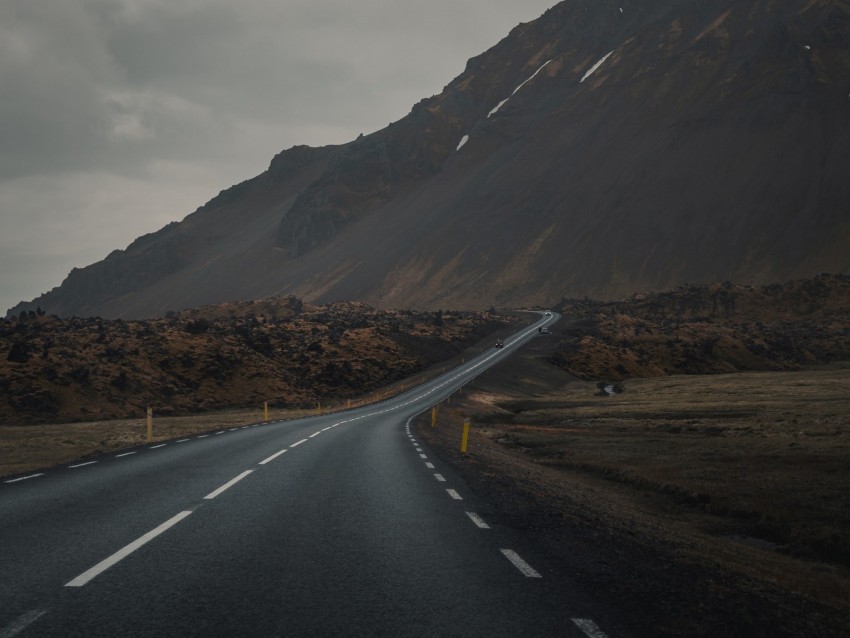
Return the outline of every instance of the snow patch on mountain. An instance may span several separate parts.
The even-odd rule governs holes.
[[[606,60],[610,55],[614,53],[614,50],[612,50],[595,63],[584,75],[580,81],[580,83],[584,82],[587,78],[591,76]]]
[[[532,80],[538,73],[552,61],[552,58],[543,64],[529,77],[515,88],[511,95],[500,102],[488,113],[487,117],[489,118],[494,114],[515,94],[526,84]]]

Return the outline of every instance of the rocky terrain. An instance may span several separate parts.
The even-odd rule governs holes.
[[[569,320],[559,332],[565,338],[551,358],[554,363],[581,379],[612,383],[628,378],[651,377],[674,374],[707,374],[755,371],[797,370],[806,365],[850,360],[850,277],[843,275],[821,275],[815,278],[757,287],[729,283],[682,287],[674,290],[640,295],[618,302],[597,302],[589,300],[563,301],[557,308]]]
[[[519,25],[491,49],[469,60],[464,70],[437,95],[420,100],[402,120],[345,144],[320,148],[294,147],[277,154],[263,174],[225,190],[189,216],[110,254],[103,261],[72,271],[62,285],[11,313],[42,308],[51,314],[135,319],[227,300],[293,294],[315,304],[354,299],[385,308],[483,308],[555,303],[563,297],[609,299],[691,283],[731,280],[754,285],[848,270],[850,187],[845,168],[850,164],[850,7],[845,0],[724,0],[708,3],[643,0],[564,0],[535,21]]]
[[[291,297],[216,306],[171,313],[163,319],[140,321],[71,318],[66,320],[37,311],[23,312],[14,319],[0,320],[0,390],[0,424],[18,424],[125,418],[144,415],[147,406],[153,406],[158,415],[176,415],[243,406],[315,407],[320,401],[358,397],[458,354],[464,347],[509,324],[511,319],[491,313],[380,311],[355,302],[313,307]]]

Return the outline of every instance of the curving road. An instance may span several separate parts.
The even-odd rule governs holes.
[[[477,500],[450,468],[442,465],[411,434],[409,421],[537,335],[539,327],[556,322],[558,315],[547,315],[493,349],[438,378],[383,403],[343,413],[229,430],[125,451],[86,464],[76,463],[0,482],[0,638],[16,636],[376,636],[613,636],[602,606],[586,597],[569,575],[549,565],[544,554],[524,543],[522,533],[487,520],[488,505]]]

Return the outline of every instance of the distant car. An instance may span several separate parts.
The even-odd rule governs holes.
[[[498,340],[495,344],[495,348],[503,348],[504,345],[502,340]]]
[[[551,334],[551,332],[549,328],[547,327],[544,327],[540,328],[540,333],[543,334]]]
[[[545,316],[552,316],[552,315],[551,311],[546,311],[545,314]]]

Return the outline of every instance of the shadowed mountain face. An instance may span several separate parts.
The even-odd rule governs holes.
[[[293,293],[315,303],[357,299],[383,307],[468,308],[554,302],[566,296],[608,298],[685,283],[730,280],[759,284],[850,268],[850,2],[837,0],[595,1],[566,0],[532,22],[518,26],[501,42],[475,59],[439,95],[420,101],[403,120],[340,147],[295,147],[276,155],[266,173],[226,190],[196,212],[89,267],[72,271],[61,286],[12,312],[40,307],[52,314],[151,317],[171,310],[234,299]]]

